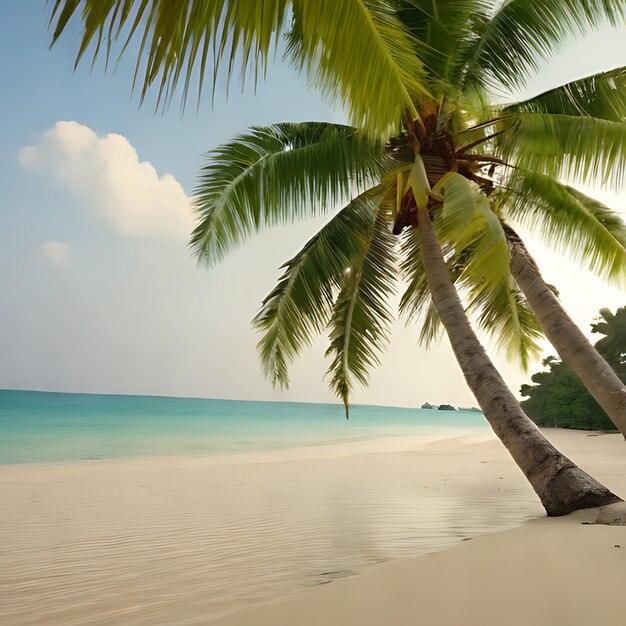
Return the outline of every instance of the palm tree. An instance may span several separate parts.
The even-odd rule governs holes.
[[[505,178],[502,201],[508,215],[542,231],[551,245],[567,250],[585,261],[588,266],[609,280],[619,281],[624,278],[626,230],[623,220],[607,207],[577,190],[537,171],[542,168],[554,175],[568,175],[584,182],[597,182],[619,188],[623,182],[626,139],[626,67],[613,70],[582,79],[544,93],[528,101],[511,105],[504,109],[504,114],[539,113],[546,117],[531,133],[530,141],[539,150],[531,149],[522,159],[523,165],[529,165],[536,171],[525,171],[520,167]],[[545,283],[536,264],[513,228],[505,228],[511,252],[511,272],[535,313],[546,335],[561,357],[579,376],[587,388],[620,431],[626,438],[626,386],[565,312],[553,290]],[[566,159],[551,170],[542,155],[543,130],[549,130],[546,136],[560,144]],[[503,151],[527,149],[510,145]],[[583,153],[584,145],[596,145]]]
[[[523,82],[540,57],[549,55],[567,33],[606,18],[615,22],[623,17],[626,3],[595,0],[489,2],[485,0],[387,0],[223,2],[206,0],[181,2],[116,0],[57,0],[53,10],[55,41],[79,6],[85,28],[79,59],[94,39],[107,39],[107,47],[128,26],[131,37],[143,29],[137,68],[146,57],[142,96],[156,82],[160,99],[167,101],[182,77],[186,95],[197,60],[201,77],[210,66],[214,79],[225,64],[229,79],[235,63],[242,63],[242,72],[264,70],[277,37],[287,30],[287,56],[309,74],[316,85],[346,108],[358,128],[321,123],[285,124],[251,130],[212,152],[202,172],[196,198],[200,221],[191,242],[200,259],[211,263],[263,227],[329,210],[344,200],[348,204],[288,263],[279,283],[266,299],[254,323],[263,333],[260,345],[263,367],[275,383],[287,384],[287,364],[324,327],[330,327],[331,386],[346,403],[354,381],[364,382],[385,343],[391,314],[387,302],[397,276],[394,234],[401,234],[400,269],[410,283],[402,302],[405,314],[425,313],[423,337],[432,338],[441,319],[468,383],[491,424],[533,486],[550,516],[613,502],[617,498],[558,452],[526,417],[477,340],[452,280],[469,298],[468,312],[524,359],[535,350],[539,327],[509,271],[509,249],[501,220],[532,175],[546,175],[552,180],[567,169],[583,180],[606,170],[620,180],[621,131],[594,118],[524,110],[528,100],[511,113],[489,104],[489,85],[513,88]],[[575,137],[571,118],[589,132]]]
[[[519,237],[512,229],[507,228],[507,239],[510,245],[511,259],[511,272],[526,297],[537,317],[547,337],[558,352],[561,359],[575,371],[583,382],[585,386],[626,439],[626,386],[607,362],[586,337],[565,311],[551,288],[545,283],[537,266]]]
[[[450,269],[459,273],[456,249],[448,243],[446,255],[452,258],[447,265],[430,220],[433,214],[447,240],[474,258],[461,271],[456,281],[472,288],[472,311],[481,312],[485,328],[505,330],[522,355],[531,351],[538,330],[518,291],[511,289],[506,240],[496,217],[489,210],[488,199],[462,175],[449,172],[426,194],[417,215],[420,228],[407,229],[400,240],[391,233],[392,224],[404,215],[395,208],[408,197],[412,203],[428,180],[419,155],[403,181],[407,168],[391,160],[380,142],[351,127],[313,122],[252,129],[211,152],[199,180],[196,201],[202,216],[191,242],[201,260],[211,265],[261,227],[315,212],[313,207],[332,206],[353,192],[354,196],[285,266],[279,283],[267,297],[253,323],[263,335],[259,344],[264,371],[276,385],[288,385],[288,363],[326,327],[330,328],[331,386],[346,404],[354,382],[366,382],[369,368],[376,364],[386,341],[391,314],[388,304],[398,278],[397,261],[409,285],[403,301],[424,303],[426,294],[432,294],[431,314],[441,318],[464,374],[485,415],[539,495],[549,514],[556,515],[616,499],[555,449],[524,414],[479,343],[450,278]],[[515,315],[517,323],[507,323]]]

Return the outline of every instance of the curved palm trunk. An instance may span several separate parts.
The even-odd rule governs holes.
[[[541,501],[549,516],[563,515],[579,509],[604,505],[621,500],[565,457],[545,438],[531,420],[526,416],[487,355],[472,329],[461,302],[453,285],[438,241],[426,209],[420,209],[418,215],[422,258],[433,300],[467,382],[491,426],[531,484]]]
[[[511,255],[511,272],[534,312],[548,339],[557,351],[563,361],[573,369],[580,378],[588,390],[622,434],[626,437],[626,387],[614,371],[588,340],[562,307],[558,299],[544,281],[536,264],[516,232],[508,226],[504,226]]]

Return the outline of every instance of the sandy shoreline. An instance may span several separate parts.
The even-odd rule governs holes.
[[[330,450],[282,451],[280,455],[232,459],[228,462],[200,458],[115,460],[0,467],[0,533],[0,623],[5,624],[175,624],[274,625],[415,623],[416,614],[431,624],[500,624],[514,589],[523,610],[544,606],[552,621],[537,621],[535,616],[508,624],[592,624],[580,618],[606,605],[609,624],[624,622],[610,621],[612,578],[626,575],[626,529],[581,525],[577,520],[536,520],[510,532],[496,533],[542,515],[541,507],[499,442],[483,435],[438,440],[361,442]],[[579,432],[547,431],[548,436],[568,455],[622,496],[626,494],[626,457],[623,440],[617,435],[588,436]],[[565,610],[559,623],[557,600],[570,586],[575,592],[576,616]],[[495,586],[497,599],[487,600],[483,590]],[[561,587],[552,587],[551,577],[564,578]],[[416,559],[406,557],[435,552]]]
[[[215,626],[378,626],[382,624],[409,626],[421,623],[431,626],[587,626],[596,624],[621,626],[625,620],[623,581],[626,573],[626,531],[625,527],[586,525],[596,514],[592,511],[555,519],[532,520],[519,528],[476,538],[437,553],[381,565],[366,574],[336,581],[326,587],[248,609],[211,622]]]

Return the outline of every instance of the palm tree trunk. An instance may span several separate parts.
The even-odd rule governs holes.
[[[531,484],[541,501],[549,516],[564,515],[579,509],[604,505],[621,500],[579,468],[555,448],[524,413],[519,404],[504,382],[471,328],[463,306],[453,285],[439,244],[426,209],[419,209],[418,216],[422,259],[434,303],[466,380],[491,426]]]
[[[611,367],[591,344],[562,307],[557,297],[544,281],[536,264],[520,238],[514,230],[508,226],[504,226],[511,255],[511,272],[534,312],[548,339],[557,351],[562,360],[576,372],[588,390],[622,434],[626,437],[626,387]]]

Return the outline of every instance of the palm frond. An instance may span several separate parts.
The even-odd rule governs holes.
[[[544,241],[552,248],[568,254],[574,259],[608,280],[623,281],[626,276],[626,226],[621,216],[610,208],[567,185],[561,183],[548,176],[532,172],[517,171],[507,182],[508,190],[502,199],[504,209],[511,218],[543,236]]]
[[[530,75],[538,70],[542,60],[552,57],[569,38],[585,33],[589,29],[607,21],[613,25],[622,24],[626,13],[626,0],[508,0],[501,3],[489,21],[485,20],[477,31],[475,42],[468,51],[464,76],[464,85],[477,84],[481,86],[503,86],[509,90],[524,84]]]
[[[530,359],[538,354],[539,348],[536,340],[543,336],[540,326],[522,294],[503,267],[501,280],[483,280],[481,270],[475,266],[467,268],[481,252],[481,247],[474,246],[459,253],[447,249],[447,263],[452,281],[460,292],[470,300],[467,309],[468,315],[477,320],[479,327],[493,338],[498,349],[512,359],[518,358],[523,368],[527,368]],[[400,312],[408,321],[417,322],[421,325],[419,343],[426,347],[441,336],[443,328],[438,314],[431,297],[419,256],[415,258],[419,251],[413,240],[418,239],[417,230],[406,233],[401,249],[402,259],[400,267],[409,283],[401,301]]]
[[[400,315],[406,318],[407,324],[419,320],[430,302],[430,293],[425,272],[421,260],[419,232],[417,228],[410,228],[402,232],[399,249],[399,268],[401,276],[407,284],[406,289],[401,298],[399,308]]]
[[[427,347],[441,336],[443,329],[438,313],[432,299],[426,275],[421,259],[419,232],[417,228],[411,228],[403,232],[399,250],[399,268],[402,276],[407,285],[400,301],[399,314],[404,317],[407,325],[417,323],[420,327],[419,344]]]
[[[469,290],[471,299],[468,308],[468,313],[477,319],[479,327],[490,335],[495,342],[497,348],[510,359],[519,359],[523,369],[527,370],[531,358],[535,358],[540,355],[541,349],[536,340],[543,339],[543,332],[539,323],[524,296],[512,279],[488,285],[472,283]]]
[[[379,188],[374,188],[355,198],[325,225],[303,248],[298,254],[282,266],[284,271],[277,285],[265,299],[259,312],[253,320],[253,327],[263,334],[258,344],[264,373],[275,385],[288,386],[288,364],[294,360],[302,348],[310,345],[313,337],[325,328],[329,320],[336,292],[343,283],[346,271],[362,253],[363,243],[369,236],[379,211],[381,193]]]
[[[330,333],[330,345],[326,353],[332,360],[328,370],[331,388],[344,402],[347,418],[349,409],[349,396],[355,383],[366,384],[370,369],[379,364],[379,354],[388,342],[388,331],[393,318],[387,301],[395,289],[395,238],[390,231],[389,207],[384,204],[394,202],[390,190],[383,190],[378,197],[379,210],[366,236],[361,238],[359,252],[351,260],[348,271],[344,273],[340,290],[334,305],[329,325]]]
[[[195,209],[201,221],[192,234],[191,245],[201,262],[215,263],[234,247],[262,228],[329,211],[352,195],[376,182],[389,163],[380,143],[351,127],[320,122],[284,123],[262,128],[254,128],[209,152],[207,165],[202,168],[194,197]]]
[[[523,113],[507,119],[508,131],[498,136],[497,155],[510,164],[525,170],[548,174],[556,178],[563,178],[583,184],[609,186],[617,191],[624,186],[626,171],[626,122],[617,122],[595,118],[553,114]]]
[[[141,82],[141,97],[142,101],[151,86],[156,86],[159,100],[168,100],[182,79],[183,83],[183,101],[187,94],[194,74],[198,76],[198,97],[206,74],[211,73],[214,84],[220,70],[225,70],[227,82],[231,80],[235,68],[239,67],[242,81],[250,71],[256,78],[259,71],[264,72],[271,54],[284,28],[289,0],[241,0],[235,1],[221,0],[55,0],[51,13],[52,45],[56,43],[74,15],[81,21],[83,29],[76,65],[92,45],[94,59],[104,51],[107,59],[117,43],[122,55],[134,40],[139,44],[136,61],[135,80]]]
[[[503,114],[508,115],[519,113],[535,113],[558,114],[572,116],[588,116],[618,122],[626,121],[626,68],[621,67],[613,70],[597,74],[575,81],[545,92],[527,100],[507,105],[503,110]]]
[[[480,328],[496,339],[497,345],[510,358],[519,357],[523,368],[527,367],[529,358],[540,351],[535,339],[541,336],[540,326],[530,310],[510,274],[510,258],[505,234],[498,218],[491,209],[489,199],[471,182],[459,174],[452,173],[445,176],[432,192],[441,196],[443,203],[441,212],[434,223],[439,239],[459,254],[460,274],[455,282],[469,298],[468,313],[477,319]]]
[[[426,85],[426,73],[417,53],[418,44],[398,18],[393,3],[387,0],[293,0],[293,26],[288,36],[287,57],[301,69],[306,69],[312,82],[326,96],[348,111],[353,124],[385,138],[399,130],[401,121],[406,114],[418,117],[415,101],[429,94]]]
[[[478,20],[485,19],[493,12],[493,0],[487,0],[413,0],[406,0],[398,3],[398,17],[407,27],[418,43],[419,55],[430,75],[432,83],[442,82],[443,90],[455,83],[454,76],[459,59],[463,59],[465,50],[475,39],[475,25]]]

